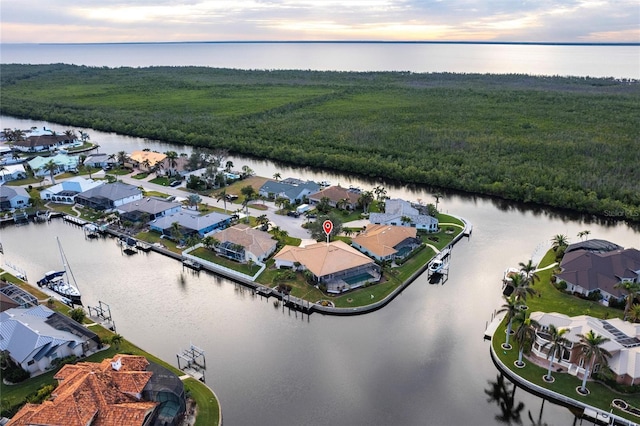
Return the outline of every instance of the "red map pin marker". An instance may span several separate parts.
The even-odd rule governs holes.
[[[328,220],[325,220],[323,223],[323,229],[325,233],[327,236],[331,233],[333,228],[333,224],[332,221]]]

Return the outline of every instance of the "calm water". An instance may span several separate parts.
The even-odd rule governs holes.
[[[110,305],[119,334],[176,366],[176,355],[191,343],[206,349],[207,381],[219,395],[227,425],[500,425],[503,413],[498,404],[487,395],[498,375],[490,359],[488,342],[482,340],[486,322],[501,302],[500,278],[504,269],[543,251],[554,234],[565,233],[574,242],[579,231],[590,229],[592,238],[608,239],[626,247],[640,247],[640,232],[621,223],[610,225],[478,197],[447,194],[441,201],[441,209],[464,216],[475,225],[472,238],[460,242],[453,250],[450,278],[444,285],[431,285],[421,277],[385,308],[374,313],[355,317],[306,316],[273,306],[272,301],[258,297],[231,282],[211,275],[186,273],[186,284],[180,284],[181,264],[156,254],[122,255],[112,239],[86,241],[81,229],[56,220],[49,224],[0,228],[0,238],[6,251],[1,259],[24,270],[32,283],[61,264],[55,240],[58,235],[87,305],[95,305],[100,300]],[[298,176],[369,187],[373,184],[347,176],[293,168],[284,169],[272,163],[236,158],[236,165],[248,164],[262,175]],[[165,151],[170,148],[156,142],[89,131],[93,140],[99,141],[104,152],[145,147]],[[515,402],[525,404],[520,414],[524,425],[538,418],[542,400],[518,389]],[[547,403],[541,416],[547,425],[571,425],[574,419],[567,409]],[[431,190],[386,185],[390,195],[433,202]],[[56,124],[1,117],[3,127],[27,128],[33,125],[58,129]],[[170,147],[185,152],[188,148]]]
[[[245,69],[303,69],[345,71],[391,71],[520,74],[629,78],[640,79],[640,45],[622,46],[598,45],[528,45],[472,44],[386,43],[174,43],[144,44],[0,44],[0,63],[27,63],[31,64],[68,63],[80,65],[116,67],[125,66],[138,67],[167,65],[172,66],[187,65]]]

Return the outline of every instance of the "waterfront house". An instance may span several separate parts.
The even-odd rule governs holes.
[[[544,348],[550,338],[546,331],[552,323],[557,329],[568,329],[564,336],[569,342],[557,357],[554,368],[561,368],[571,374],[582,378],[585,372],[585,364],[578,344],[580,340],[579,335],[585,335],[591,331],[610,340],[601,346],[613,355],[608,361],[609,367],[615,375],[617,382],[626,385],[632,385],[640,383],[640,325],[627,322],[617,318],[603,320],[584,315],[570,317],[564,314],[554,313],[532,312],[530,318],[538,322],[539,326],[536,330],[536,337],[531,350],[531,356],[537,357],[544,362],[549,362],[547,358],[549,347]],[[597,372],[602,366],[596,364],[592,372]]]
[[[566,290],[572,293],[587,296],[594,292],[600,292],[602,303],[608,306],[609,300],[614,299],[621,300],[625,298],[627,293],[621,288],[613,288],[620,282],[640,282],[640,251],[634,248],[627,249],[615,248],[620,246],[608,246],[612,250],[602,250],[603,244],[598,244],[596,249],[582,248],[566,252],[560,264],[561,272],[555,275],[556,279],[565,282],[567,286]]]
[[[129,156],[129,161],[132,165],[140,170],[149,171],[153,170],[156,166],[165,164],[163,163],[167,156],[161,153],[150,151],[133,151]]]
[[[387,225],[368,225],[366,230],[352,239],[352,246],[367,255],[379,261],[393,260],[404,258],[416,248],[421,245],[421,240],[417,238],[417,230],[414,228],[399,226]]]
[[[0,350],[7,352],[11,359],[31,374],[47,371],[56,359],[74,355],[78,357],[86,356],[97,351],[100,346],[100,339],[96,334],[73,320],[42,305],[29,308],[13,308],[0,313]]]
[[[104,168],[115,164],[115,160],[110,159],[108,154],[104,153],[94,153],[87,156],[83,162],[84,166],[88,167],[99,168]]]
[[[320,188],[318,184],[312,181],[303,181],[295,179],[288,179],[284,181],[269,180],[262,185],[258,191],[259,195],[270,199],[283,198],[295,204],[303,201],[306,197],[315,192]]]
[[[30,197],[28,193],[25,188],[19,187],[12,187],[5,185],[0,185],[0,210],[8,210],[27,207],[29,204]]]
[[[105,184],[106,183],[77,176],[63,181],[41,191],[40,195],[42,200],[46,202],[50,201],[63,204],[75,204],[75,196],[81,193]]]
[[[347,189],[338,185],[336,186],[331,186],[309,195],[309,204],[314,205],[314,206],[320,203],[323,198],[327,198],[330,206],[335,207],[339,206],[344,209],[353,210],[356,208],[361,194],[360,191],[352,188]]]
[[[8,164],[0,166],[0,184],[13,180],[24,179],[27,177],[27,172],[26,172],[23,164]]]
[[[75,156],[70,156],[66,154],[60,153],[50,157],[44,157],[38,156],[28,161],[28,165],[33,171],[35,175],[40,177],[49,176],[50,172],[44,168],[51,160],[57,166],[53,175],[67,171],[77,171],[79,157]]]
[[[158,218],[176,213],[182,211],[182,204],[174,201],[167,201],[166,199],[155,197],[147,197],[142,199],[130,202],[122,205],[117,208],[122,220],[128,220],[132,222],[140,222],[145,216],[147,221],[154,220]]]
[[[373,260],[354,248],[341,241],[337,240],[329,243],[321,242],[302,247],[285,245],[274,257],[276,269],[287,268],[297,270],[307,270],[313,274],[313,279],[320,284],[325,285],[329,293],[339,293],[360,287],[368,283],[380,281],[380,267]]]
[[[53,151],[57,148],[69,146],[77,141],[65,134],[55,134],[49,133],[47,134],[37,134],[29,136],[22,140],[14,141],[13,144],[14,149],[23,152],[33,153],[40,152]]]
[[[428,232],[438,232],[438,219],[424,213],[407,201],[400,199],[390,199],[385,202],[385,213],[371,213],[369,219],[372,224],[382,224],[413,227],[419,230],[424,230]]]
[[[214,233],[208,234],[220,242],[215,251],[224,256],[229,257],[244,263],[251,259],[253,262],[262,263],[276,250],[277,243],[268,232],[253,228],[246,224],[239,224]],[[242,256],[238,255],[239,252],[238,247],[242,248]]]
[[[162,366],[148,361],[144,356],[118,354],[111,358],[105,359],[99,363],[89,362],[80,362],[63,366],[54,377],[58,384],[51,398],[39,404],[28,403],[16,413],[9,424],[19,426],[36,425],[62,425],[72,426],[79,425],[177,426],[186,410],[186,399],[184,387],[178,376]]]
[[[110,211],[127,203],[142,199],[142,192],[138,187],[120,182],[116,182],[99,186],[88,190],[76,195],[76,203],[98,210],[105,210]]]
[[[183,236],[187,236],[197,233],[201,238],[207,233],[217,229],[222,229],[228,227],[231,221],[231,216],[215,212],[204,215],[199,215],[198,212],[182,209],[181,211],[155,219],[149,223],[150,229],[159,232],[164,235],[172,236],[174,222],[178,224],[180,232]]]

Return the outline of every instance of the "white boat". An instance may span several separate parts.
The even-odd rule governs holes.
[[[437,273],[441,272],[444,266],[444,262],[442,260],[436,259],[438,260],[434,260],[429,266],[429,271],[432,273]]]
[[[64,269],[60,271],[50,271],[45,273],[44,277],[36,283],[41,287],[45,287],[55,292],[63,298],[68,300],[73,304],[82,305],[81,296],[78,288],[63,251],[59,240],[57,237],[57,241]],[[73,285],[70,280],[69,277],[73,280]]]

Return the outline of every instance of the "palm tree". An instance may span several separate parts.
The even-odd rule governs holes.
[[[256,218],[256,223],[258,223],[260,225],[265,225],[269,223],[269,219],[267,215],[266,214],[262,214]]]
[[[169,175],[173,174],[172,173],[172,169],[176,169],[177,165],[177,160],[179,157],[178,153],[170,150],[170,151],[165,152],[166,157],[169,169]]]
[[[582,241],[582,239],[590,234],[590,231],[588,230],[584,230],[577,233],[577,237],[581,239]]]
[[[119,151],[117,154],[117,160],[120,166],[123,167],[127,159],[127,153],[124,151]]]
[[[520,274],[516,273],[511,276],[511,284],[513,288],[513,291],[511,295],[517,302],[526,302],[527,295],[534,295],[538,293],[534,288],[530,286],[531,281]]]
[[[401,220],[402,225],[409,224],[413,221],[412,220],[411,217],[407,216],[403,216],[402,215]]]
[[[377,202],[378,201],[382,201],[387,198],[387,196],[386,198],[387,193],[386,189],[382,186],[378,185],[373,189],[373,193],[375,194]]]
[[[242,174],[244,178],[251,176],[255,173],[249,166],[246,165],[242,167]]]
[[[146,159],[142,161],[141,164],[147,171],[150,171],[151,164],[149,159]]]
[[[187,201],[190,207],[195,207],[196,211],[198,205],[202,200],[202,199],[199,195],[195,194],[191,194],[187,197]]]
[[[607,359],[613,355],[605,349],[600,347],[611,339],[598,335],[592,330],[589,330],[585,335],[580,334],[576,335],[580,338],[580,340],[577,346],[581,351],[586,367],[580,392],[584,394],[588,392],[586,388],[586,381],[590,373],[593,369],[595,363],[607,364]]]
[[[279,181],[281,178],[281,174],[279,172],[275,172],[273,176],[274,180]]]
[[[503,296],[506,302],[497,312],[498,313],[506,312],[505,318],[508,324],[507,326],[505,343],[501,347],[506,350],[510,350],[512,347],[509,343],[509,338],[511,334],[513,320],[519,312],[521,312],[520,306],[517,301],[514,297],[509,297]]]
[[[49,160],[43,167],[48,173],[49,171],[51,182],[55,186],[54,173],[58,171],[58,166],[53,160]]]
[[[120,347],[120,345],[124,338],[123,337],[123,336],[117,333],[115,333],[110,339],[110,343],[113,344],[117,351]]]
[[[172,236],[175,240],[179,242],[182,238],[181,226],[180,226],[179,222],[176,221],[171,224],[170,231]]]
[[[523,353],[527,352],[528,353],[535,338],[535,327],[539,326],[538,322],[530,318],[527,311],[521,310],[514,319],[517,326],[514,336],[514,340],[518,343],[519,349],[519,356],[516,365],[520,367],[524,367],[524,362],[522,361]]]
[[[636,322],[640,321],[640,304],[633,304],[628,314],[628,320],[635,323]]]
[[[569,330],[566,328],[556,328],[554,324],[550,324],[547,333],[549,337],[547,342],[543,345],[542,349],[549,348],[547,357],[550,361],[547,374],[544,378],[547,382],[552,382],[553,378],[551,374],[551,371],[555,357],[558,353],[561,355],[564,348],[569,342],[564,336]]]
[[[627,293],[624,313],[624,317],[626,320],[634,301],[640,294],[640,283],[637,283],[629,281],[622,281],[613,286],[614,289],[622,289]]]
[[[203,237],[202,244],[208,249],[210,249],[214,247],[218,244],[219,244],[219,240],[210,235]]]
[[[227,213],[227,196],[226,189],[222,189],[216,193],[216,201],[218,202],[222,200],[224,205],[225,213],[226,215]]]
[[[531,281],[531,284],[535,284],[535,282],[539,281],[540,277],[536,273],[536,264],[535,266],[530,258],[527,263],[519,262],[520,271],[524,274],[527,279]]]
[[[566,235],[561,234],[557,234],[551,239],[552,245],[552,250],[557,251],[568,246],[568,239]]]
[[[225,165],[225,170],[227,173],[231,173],[232,169],[233,169],[234,165],[232,161],[227,161]]]
[[[363,210],[363,213],[367,214],[370,205],[374,199],[374,194],[370,191],[362,191],[358,199],[358,203],[362,206]]]
[[[435,193],[437,194],[433,194],[434,199],[435,197],[436,202],[435,207],[437,212],[439,202],[440,200],[443,196],[441,193]]]

